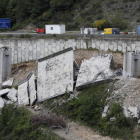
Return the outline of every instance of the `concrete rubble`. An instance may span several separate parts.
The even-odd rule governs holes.
[[[0,109],[4,107],[4,101],[0,96]]]
[[[111,75],[112,77],[113,72],[110,68],[110,65],[113,64],[113,56],[110,54],[106,54],[102,56],[93,57],[88,60],[83,60],[81,65],[77,80],[76,84],[76,88],[81,87],[79,86],[83,86],[90,83],[95,83],[93,82],[97,81],[95,82],[100,81],[107,79],[109,79]]]
[[[39,59],[38,66],[38,91],[37,93],[38,101],[42,101],[46,99],[52,98],[63,94],[66,92],[73,92],[73,86],[74,78],[73,80],[74,71],[73,73],[74,67],[73,69],[74,62],[73,53],[73,49],[71,48],[67,48],[69,49],[66,49],[57,53],[55,53],[47,57]]]
[[[106,117],[107,113],[109,109],[109,105],[106,105],[104,108],[104,110],[102,114],[102,117]]]
[[[140,56],[138,52],[126,52],[124,56],[123,75],[124,77],[114,77],[119,74],[117,73],[122,74],[120,69],[115,71],[110,68],[114,65],[112,54],[108,54],[100,55],[96,57],[92,57],[88,60],[83,60],[80,68],[74,59],[73,52],[73,48],[67,48],[67,49],[52,54],[44,58],[38,59],[38,63],[37,70],[32,72],[24,79],[18,84],[18,91],[13,88],[9,89],[6,87],[12,87],[13,79],[10,79],[2,84],[3,77],[2,72],[3,74],[3,69],[0,69],[0,75],[2,87],[7,89],[0,90],[0,106],[1,109],[5,104],[15,103],[18,102],[19,105],[34,105],[35,102],[41,102],[47,99],[53,98],[66,93],[70,93],[70,99],[74,98],[78,98],[72,94],[74,89],[74,88],[78,89],[83,86],[97,82],[99,82],[111,79],[117,80],[114,85],[113,90],[108,88],[108,92],[111,95],[106,99],[107,103],[102,114],[102,117],[106,117],[109,110],[111,108],[110,103],[115,102],[122,104],[124,109],[124,113],[126,117],[133,117],[138,119],[138,123],[140,123],[140,79],[132,78],[139,76],[139,64],[138,64]],[[38,110],[42,109],[36,105],[34,110]],[[109,121],[113,121],[117,118],[112,117]],[[4,76],[5,78],[11,74],[9,70],[9,74]],[[2,59],[0,57],[0,66],[2,65],[1,62]],[[2,96],[7,96],[9,100],[8,100]],[[131,63],[128,63],[129,59]]]
[[[12,88],[7,95],[8,98],[13,102],[17,102],[17,90],[14,88]]]
[[[29,94],[30,102],[30,106],[31,104],[32,106],[35,101],[37,97],[35,96],[37,96],[36,93],[37,92],[35,88],[36,84],[35,86],[35,76],[33,72],[32,75],[30,79],[29,80]]]
[[[10,90],[11,89],[5,88],[7,89],[0,90],[0,96],[5,95],[7,95]]]
[[[18,104],[21,105],[29,105],[29,101],[28,92],[27,86],[28,88],[28,82],[27,81],[23,83],[24,84],[19,85],[18,90]]]
[[[19,105],[29,105],[29,104],[31,105],[35,102],[36,98],[36,94],[35,81],[35,77],[34,72],[32,72],[26,77],[28,78],[26,78],[20,82],[19,81],[18,94],[18,101]]]
[[[6,81],[2,83],[2,88],[11,88],[13,84],[13,78],[11,78]]]
[[[139,120],[140,116],[140,79],[134,78],[121,78],[121,80],[118,80],[114,85],[113,91],[110,96],[107,100],[109,102],[116,102],[122,104],[124,111],[125,116],[129,118],[129,117],[138,118]]]

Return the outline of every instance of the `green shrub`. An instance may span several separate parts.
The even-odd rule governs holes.
[[[14,36],[12,34],[8,34],[6,37],[6,38],[10,38]]]
[[[112,18],[111,22],[112,20],[112,27],[115,28],[126,29],[128,26],[128,24],[125,20],[124,21],[120,15],[117,15],[113,18]]]
[[[15,85],[14,87],[17,91],[18,89],[18,85]]]
[[[140,22],[140,19],[138,17],[137,22]]]
[[[58,136],[50,131],[48,128],[44,128],[39,125],[37,128],[33,129],[31,125],[31,119],[32,115],[29,111],[22,107],[14,109],[14,105],[12,104],[10,105],[8,105],[3,108],[2,108],[0,116],[0,139],[3,140],[43,140],[47,139],[54,140],[64,140]],[[44,132],[41,131],[43,128]]]
[[[33,37],[29,34],[22,34],[18,37],[21,38],[31,38]]]

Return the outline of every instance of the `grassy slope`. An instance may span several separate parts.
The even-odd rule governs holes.
[[[102,84],[98,85],[94,84],[94,85],[86,89],[82,90],[79,96],[79,99],[73,99],[63,104],[58,108],[54,111],[58,114],[63,115],[66,117],[67,117],[72,120],[77,121],[85,125],[97,130],[103,135],[109,135],[110,137],[131,140],[133,139],[134,132],[135,122],[134,120],[127,119],[123,114],[123,110],[121,106],[119,104],[115,103],[112,104],[111,110],[109,114],[104,118],[101,117],[101,113],[103,110],[105,105],[107,104],[106,99],[109,95],[110,93],[107,92],[107,88],[111,89],[114,87],[109,87],[108,84]],[[111,123],[110,118],[114,117],[117,119]],[[113,84],[112,82],[111,86]]]

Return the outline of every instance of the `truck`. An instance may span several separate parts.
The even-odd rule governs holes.
[[[118,28],[105,28],[104,30],[104,34],[120,34],[120,29]]]

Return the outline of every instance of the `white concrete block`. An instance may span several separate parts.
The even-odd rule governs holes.
[[[131,51],[133,49],[129,46],[127,46],[127,51]]]
[[[2,86],[4,88],[11,88],[13,83],[13,78],[12,78],[8,80],[3,83]]]
[[[121,51],[122,51],[122,46],[118,46],[118,50]]]
[[[136,44],[132,44],[131,49],[132,47],[132,51],[135,51],[136,47]]]
[[[8,94],[8,92],[11,90],[7,88],[6,89],[0,90],[0,96]]]
[[[103,50],[104,50],[104,44],[101,44],[100,49]]]
[[[88,60],[83,60],[81,65],[77,80],[76,87],[78,87],[86,84],[89,83],[93,82],[93,80],[97,74],[103,71],[106,77],[112,76],[111,75],[112,73],[110,69],[110,64],[112,60],[112,55],[109,54],[104,57],[103,56],[93,57]],[[98,76],[96,79],[96,81],[98,81],[105,80],[100,76]]]
[[[66,89],[69,91],[73,91],[73,51],[70,51],[66,52],[57,56],[51,58],[50,60],[48,59],[38,63],[38,89],[37,93],[38,101],[42,101],[42,100],[54,97],[65,93]],[[45,69],[46,67],[47,65],[47,69]]]
[[[7,96],[12,102],[16,102],[17,100],[17,90],[14,88],[12,88],[7,95]]]
[[[0,109],[4,107],[4,101],[0,96]]]
[[[30,105],[34,105],[32,104],[34,103],[36,99],[36,95],[35,84],[35,75],[33,74],[29,80],[29,93],[30,101]]]
[[[21,105],[29,105],[29,100],[27,86],[28,86],[28,82],[26,82],[24,83],[18,87],[18,104]]]

